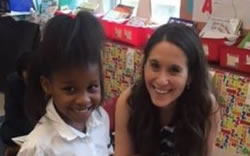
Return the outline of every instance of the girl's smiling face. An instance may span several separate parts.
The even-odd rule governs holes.
[[[101,94],[100,75],[98,65],[93,65],[86,68],[69,68],[65,70],[57,72],[51,75],[50,80],[42,76],[41,81],[42,87],[47,94],[52,97],[54,105],[55,105],[56,109],[63,120],[68,124],[77,129],[81,131],[85,130],[86,122],[91,114],[95,107],[99,105],[101,101]]]

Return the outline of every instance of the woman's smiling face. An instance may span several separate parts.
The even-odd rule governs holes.
[[[181,95],[185,88],[189,79],[187,63],[187,58],[182,50],[175,45],[169,42],[165,41],[161,41],[154,46],[150,52],[149,56],[144,67],[144,77],[146,86],[150,95],[152,101],[154,105],[161,108],[165,108],[169,105],[175,103],[179,96]]]

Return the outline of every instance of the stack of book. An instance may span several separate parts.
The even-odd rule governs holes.
[[[230,41],[235,41],[240,35],[240,29],[242,25],[242,21],[239,19],[227,19],[215,17],[211,17],[200,33],[200,37],[204,38],[219,39],[225,39],[225,38]]]

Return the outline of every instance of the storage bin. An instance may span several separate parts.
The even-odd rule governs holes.
[[[219,50],[220,56],[220,65],[224,67],[230,68],[236,70],[248,73],[250,73],[250,50],[239,48],[235,46],[228,46],[224,45],[226,46],[221,46]]]
[[[204,51],[208,61],[215,62],[219,62],[219,50],[220,46],[225,45],[224,42],[226,40],[222,39],[215,39],[201,38],[202,43],[203,45]]]
[[[32,0],[9,0],[9,7],[11,11],[25,12],[29,12],[32,7]]]
[[[101,19],[101,22],[103,26],[106,37],[112,40],[123,42],[133,46],[140,47],[145,45],[147,41],[154,31],[155,30],[150,28],[136,27],[125,24],[127,23],[122,23],[122,24],[109,21]]]

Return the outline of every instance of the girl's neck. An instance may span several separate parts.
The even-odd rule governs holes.
[[[172,104],[171,104],[164,108],[160,108],[160,121],[162,126],[164,126],[170,124],[170,123],[173,119],[175,111],[175,108],[176,104],[174,103]]]
[[[80,131],[84,133],[86,133],[87,129],[86,127],[86,123],[85,125],[79,124],[77,124],[71,123],[71,126]]]
[[[70,121],[69,119],[58,110],[55,104],[54,105],[56,110],[59,115],[62,119],[62,121],[63,119],[65,123],[66,121],[66,123],[79,131],[84,132],[82,133],[86,133],[87,127],[86,126],[86,122],[79,123]]]

